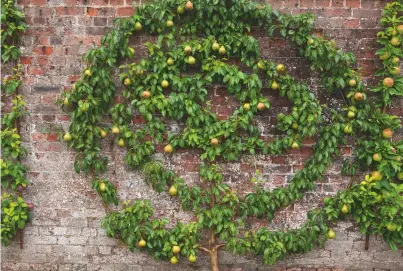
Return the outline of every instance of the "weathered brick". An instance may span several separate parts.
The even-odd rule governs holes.
[[[131,3],[142,1],[125,0],[20,0],[19,3],[26,13],[28,28],[23,37],[23,54],[20,61],[24,66],[23,86],[20,90],[27,94],[27,103],[32,115],[24,118],[24,142],[29,150],[27,162],[31,169],[28,175],[31,183],[24,192],[35,204],[33,220],[25,232],[25,250],[19,250],[17,238],[10,247],[2,248],[2,270],[32,270],[119,271],[140,270],[144,271],[173,270],[172,266],[137,251],[130,252],[119,241],[107,237],[100,227],[100,220],[105,214],[100,199],[92,189],[90,178],[73,173],[74,153],[58,140],[58,127],[68,128],[70,118],[54,104],[62,89],[68,89],[79,79],[86,64],[81,58],[89,49],[99,45],[102,35],[109,29],[115,17],[132,15]],[[315,33],[336,40],[338,45],[357,54],[363,74],[368,77],[366,82],[375,82],[371,76],[377,66],[374,54],[378,47],[375,40],[378,29],[381,8],[387,1],[351,0],[269,0],[264,2],[271,4],[282,13],[314,12],[318,17]],[[403,270],[398,254],[390,251],[381,238],[371,238],[371,250],[363,252],[364,238],[353,224],[342,222],[337,225],[337,239],[327,243],[325,249],[315,249],[310,253],[288,258],[278,263],[278,267],[263,266],[260,261],[246,257],[234,256],[228,253],[219,253],[223,264],[221,269],[234,271],[269,270],[284,270],[318,271],[313,266],[326,270],[380,270],[384,267],[393,270]],[[224,170],[224,180],[242,196],[253,191],[253,185],[250,181],[257,169],[261,172],[264,188],[271,189],[289,184],[297,170],[303,169],[303,162],[310,157],[317,138],[304,139],[302,148],[282,156],[244,156],[239,162],[221,163]],[[192,220],[191,214],[180,212],[180,202],[171,199],[164,193],[154,194],[137,171],[127,171],[122,158],[124,153],[114,145],[112,135],[103,141],[103,150],[110,160],[110,170],[107,175],[117,186],[120,197],[125,199],[149,198],[156,209],[156,217],[169,217],[170,222]],[[251,227],[268,226],[273,229],[296,228],[305,221],[307,211],[323,204],[324,195],[333,195],[348,185],[348,179],[340,176],[340,160],[330,167],[324,178],[316,183],[317,191],[306,194],[302,200],[277,212],[272,223],[268,225],[267,220],[251,219]],[[286,64],[292,74],[302,81],[308,81],[315,93],[318,82],[317,76],[309,71],[309,63],[300,57],[296,48],[275,32],[274,38],[267,38],[264,28],[253,27],[250,34],[258,39],[263,57]],[[262,94],[270,99],[272,107],[255,118],[262,132],[261,138],[269,141],[284,134],[275,129],[277,112],[288,113],[291,102],[268,89],[263,89]],[[200,152],[178,149],[173,156],[156,154],[191,185],[199,182]],[[228,97],[227,90],[223,87],[209,88],[212,111],[218,113],[220,119],[226,119],[240,104]],[[147,54],[143,43],[149,40],[155,41],[155,37],[148,37],[141,33],[130,38],[130,43],[136,50],[136,58],[129,61],[138,61]],[[179,264],[178,270],[209,270],[207,257],[200,255],[197,265]],[[353,149],[350,145],[339,147],[343,156],[351,157]],[[403,112],[402,105],[398,103],[387,111],[400,116]],[[141,116],[133,115],[132,122],[138,128],[145,122]],[[231,59],[227,62],[232,65],[240,65],[239,59]],[[156,146],[159,152],[163,151],[164,144]],[[327,104],[328,99],[319,95],[320,100]],[[121,101],[120,92],[116,101]]]

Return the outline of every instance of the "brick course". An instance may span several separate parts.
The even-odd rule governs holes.
[[[30,168],[29,177],[31,181],[26,195],[35,205],[33,221],[27,227],[25,233],[25,248],[21,251],[16,240],[10,247],[2,249],[2,270],[84,270],[88,271],[123,270],[172,270],[172,266],[165,262],[155,262],[150,256],[137,252],[129,252],[119,241],[106,237],[98,222],[105,215],[100,200],[91,187],[89,178],[74,173],[73,166],[74,153],[57,140],[58,126],[68,128],[69,118],[54,103],[62,89],[69,88],[79,76],[84,67],[81,56],[91,48],[100,44],[101,37],[111,27],[114,17],[131,16],[131,2],[141,3],[141,1],[125,0],[22,0],[17,2],[23,9],[27,18],[28,30],[23,37],[21,62],[24,68],[23,86],[19,90],[25,95],[31,115],[23,120],[22,136],[29,153],[27,163]],[[369,251],[364,250],[365,237],[361,236],[356,226],[350,223],[343,222],[336,225],[337,238],[326,243],[324,249],[316,249],[306,254],[293,256],[273,267],[262,266],[261,260],[245,256],[239,257],[223,252],[220,256],[224,271],[269,270],[286,271],[403,270],[402,251],[392,252],[380,238],[371,237]],[[367,84],[375,82],[370,76],[380,63],[374,59],[374,53],[378,46],[375,41],[381,9],[389,1],[361,0],[266,0],[282,13],[296,14],[309,11],[318,16],[315,26],[317,33],[336,40],[338,45],[356,54]],[[315,139],[307,139],[303,148],[296,151],[289,151],[285,156],[263,157],[244,156],[238,163],[224,163],[224,175],[229,184],[239,191],[250,192],[253,187],[249,181],[257,167],[262,173],[266,188],[270,189],[287,184],[306,159],[311,155]],[[173,223],[177,220],[189,221],[192,215],[180,211],[179,203],[170,199],[165,193],[158,195],[146,186],[139,171],[126,171],[121,152],[110,140],[104,144],[105,155],[116,158],[110,161],[108,177],[119,186],[119,195],[122,200],[143,198],[150,199],[158,216],[168,217]],[[317,184],[317,191],[306,195],[301,201],[279,211],[269,227],[275,229],[296,228],[306,219],[306,211],[319,205],[325,195],[331,195],[346,187],[348,180],[340,176],[340,157]],[[297,50],[282,39],[264,37],[260,29],[254,29],[253,33],[259,40],[263,57],[286,64],[291,73],[301,80],[313,85],[312,90],[317,91],[317,76],[309,70],[307,61],[297,56]],[[199,152],[190,149],[165,159],[165,164],[176,171],[190,183],[198,181]],[[287,112],[290,103],[265,88],[264,93],[269,97],[273,107],[256,119],[264,138],[282,135],[274,129],[276,113]],[[210,90],[214,111],[224,118],[231,114],[236,102],[226,96],[225,89],[218,87]],[[137,36],[131,40],[137,55],[145,54],[144,44],[150,37]],[[209,270],[207,257],[201,256],[197,266],[197,270]],[[319,93],[320,100],[338,107],[338,100]],[[402,101],[395,101],[392,113],[402,116]],[[177,270],[196,270],[184,262],[178,265]],[[345,157],[351,156],[351,146],[343,146],[342,152]],[[133,116],[133,124],[140,124],[145,121],[139,116]],[[264,221],[256,221],[256,225],[267,225]]]

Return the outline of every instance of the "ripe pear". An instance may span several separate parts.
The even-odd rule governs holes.
[[[373,180],[378,181],[382,180],[382,176],[380,172],[378,171],[373,171],[371,174],[371,175],[373,179]]]
[[[265,104],[261,102],[259,104],[258,102],[257,109],[261,111],[265,109]]]
[[[167,63],[169,65],[173,65],[174,64],[174,60],[172,58],[168,58]]]
[[[140,31],[142,28],[142,24],[140,22],[136,22],[135,25],[135,30]]]
[[[218,145],[219,142],[217,138],[213,138],[212,140],[211,138],[211,145]]]
[[[327,233],[329,239],[334,239],[336,237],[336,233],[331,229],[329,229]]]
[[[396,231],[397,227],[398,226],[394,223],[388,223],[386,227],[387,227],[388,230],[394,232],[392,231]]]
[[[348,124],[344,127],[344,130],[343,128],[344,133],[349,134],[353,133],[352,132],[352,126]]]
[[[351,79],[350,81],[349,79],[349,86],[352,87],[356,86],[357,84],[356,80],[355,79]]]
[[[152,94],[148,91],[143,91],[141,95],[142,98],[149,98],[151,95]]]
[[[178,6],[177,9],[177,13],[179,14],[183,14],[184,12],[184,8],[182,6]]]
[[[264,67],[264,66],[263,62],[259,61],[257,64],[257,65],[259,69],[263,69]]]
[[[380,162],[382,159],[382,155],[378,153],[374,153],[376,154],[373,154],[373,160],[377,162]]]
[[[186,5],[185,6],[187,10],[192,10],[193,8],[193,3],[191,1],[187,1]]]
[[[172,27],[174,25],[173,21],[169,20],[166,22],[167,27]]]
[[[220,45],[216,42],[214,42],[212,46],[212,48],[214,51],[218,51],[220,47]]]
[[[119,138],[118,145],[120,147],[124,147],[125,146],[125,142],[123,138],[121,138],[120,140]]]
[[[390,42],[392,42],[390,43],[394,46],[399,46],[401,42],[399,38],[397,37],[393,37]]]
[[[391,88],[389,87],[392,87],[394,84],[394,80],[392,78],[388,77],[384,79],[383,82],[383,86]]]
[[[285,66],[282,64],[278,64],[276,67],[277,72],[281,72],[285,71]]]
[[[189,46],[187,46],[184,48],[184,52],[187,54],[190,54],[192,50],[193,49]]]
[[[391,61],[393,63],[391,64],[395,64],[399,63],[400,59],[397,57],[393,57]]]
[[[277,82],[273,82],[271,86],[272,89],[275,90],[279,89],[279,86]]]
[[[341,209],[341,212],[345,214],[349,213],[349,209],[347,205],[344,204]]]
[[[108,134],[107,133],[105,130],[101,129],[100,134],[101,138],[105,138]]]
[[[170,263],[175,265],[176,263],[177,265],[178,261],[177,257],[174,256],[170,259]]]
[[[163,80],[161,83],[161,85],[163,88],[167,88],[169,86],[169,82],[167,80]]]
[[[389,59],[390,56],[389,56],[388,52],[383,53],[385,54],[380,55],[380,59],[382,60],[386,60]]]
[[[388,129],[384,129],[382,133],[383,137],[386,138],[391,138],[393,135],[393,131],[391,129],[387,128]]]
[[[173,152],[171,151],[173,150],[171,145],[169,144],[164,147],[164,152],[169,153]]]
[[[195,64],[196,60],[193,56],[189,56],[188,61],[189,64],[191,65]]]
[[[181,250],[179,246],[174,246],[172,247],[172,251],[174,254],[178,254],[180,251]]]
[[[128,78],[127,77],[124,81],[124,85],[127,86],[129,86],[131,84],[131,80]]]
[[[68,142],[72,140],[72,137],[70,133],[68,132],[64,134],[66,135],[63,136],[63,140],[66,142]]]
[[[352,111],[348,111],[347,117],[351,119],[355,117],[355,113]]]
[[[176,196],[177,194],[177,190],[175,186],[173,185],[169,188],[169,192],[170,196]]]
[[[356,92],[354,95],[354,99],[358,101],[362,100],[363,98],[363,94],[360,92]]]
[[[120,129],[118,127],[114,126],[111,131],[113,135],[114,134],[119,134],[120,133]]]
[[[145,247],[146,245],[146,241],[142,239],[138,242],[138,246],[141,247]]]
[[[106,186],[104,182],[101,182],[99,185],[99,190],[102,192],[106,191]]]
[[[192,263],[195,263],[197,259],[198,258],[194,255],[190,255],[188,258],[188,261]]]
[[[219,49],[219,54],[223,55],[226,54],[226,48],[223,46],[222,45]]]

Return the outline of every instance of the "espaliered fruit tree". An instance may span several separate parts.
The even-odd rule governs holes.
[[[378,86],[367,89],[361,81],[359,72],[353,68],[356,61],[355,56],[338,48],[334,42],[311,34],[314,18],[311,14],[281,15],[269,7],[245,0],[203,0],[193,1],[164,0],[138,7],[133,17],[117,20],[114,27],[102,40],[101,46],[88,52],[85,56],[88,65],[79,81],[68,91],[63,92],[60,102],[63,109],[70,112],[71,124],[63,139],[76,151],[75,170],[90,175],[93,186],[101,197],[108,213],[101,223],[109,236],[121,239],[131,250],[138,249],[151,254],[157,259],[168,259],[173,265],[185,259],[195,263],[200,252],[210,256],[212,270],[219,270],[219,250],[224,249],[230,252],[262,256],[265,264],[271,264],[291,253],[305,252],[337,236],[331,227],[336,221],[346,219],[355,221],[363,234],[380,234],[394,251],[403,244],[402,191],[402,165],[403,143],[391,141],[394,131],[400,127],[400,118],[385,113],[393,98],[403,94],[403,79],[400,75],[399,63],[402,53],[403,20],[396,15],[403,10],[402,4],[395,2],[386,5],[382,19],[385,29],[379,33],[378,41],[384,47],[377,52],[385,67],[376,74],[381,80]],[[268,191],[257,181],[253,192],[243,197],[224,182],[216,160],[236,161],[244,154],[278,155],[301,147],[304,137],[318,137],[312,155],[287,186]],[[136,200],[116,212],[110,205],[119,203],[114,182],[102,177],[107,170],[108,160],[101,153],[101,141],[108,136],[113,136],[118,147],[125,148],[125,161],[130,168],[142,170],[145,181],[158,193],[167,193],[180,201],[183,209],[194,213],[194,221],[186,224],[179,222],[174,227],[167,227],[169,220],[153,218],[153,209],[148,200]],[[310,211],[306,221],[300,228],[287,231],[271,231],[264,227],[251,231],[244,228],[245,221],[254,217],[272,219],[276,210],[293,203],[315,188],[315,181],[321,179],[347,137],[355,143],[355,158],[346,161],[343,167],[343,174],[351,176],[350,186],[333,197],[325,198],[323,207]],[[330,108],[320,104],[308,87],[289,76],[286,65],[271,62],[260,57],[258,41],[249,33],[252,25],[262,27],[270,37],[275,30],[297,46],[300,54],[310,60],[311,68],[320,74],[322,87],[331,95],[336,92],[343,93],[345,104],[340,108]],[[156,145],[163,143],[166,158],[173,156],[178,149],[198,149],[202,150],[200,172],[203,186],[189,185],[173,171],[155,159]],[[277,128],[285,134],[282,138],[266,141],[262,139],[253,118],[260,112],[270,108],[270,101],[261,94],[262,87],[267,87],[289,99],[293,105],[290,113],[277,115]],[[147,42],[148,58],[121,66],[120,81],[123,86],[121,102],[113,103],[118,90],[113,77],[115,67],[124,59],[133,57],[136,53],[128,44],[130,36],[139,31],[156,36],[156,43]],[[228,119],[219,120],[206,103],[209,86],[220,84],[242,104]],[[179,132],[167,133],[167,121],[171,119],[182,122],[184,128]],[[130,124],[134,113],[141,114],[146,123],[137,130]],[[249,72],[228,63],[228,58],[238,58]],[[367,98],[367,90],[381,93],[374,101]],[[355,182],[353,177],[371,171],[362,182]],[[209,241],[203,242],[202,230],[208,230]],[[111,116],[114,123],[105,123],[106,116]]]

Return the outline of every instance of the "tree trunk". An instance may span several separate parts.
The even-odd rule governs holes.
[[[210,252],[211,269],[211,271],[219,271],[219,264],[218,253],[218,249],[214,248],[212,248]]]

